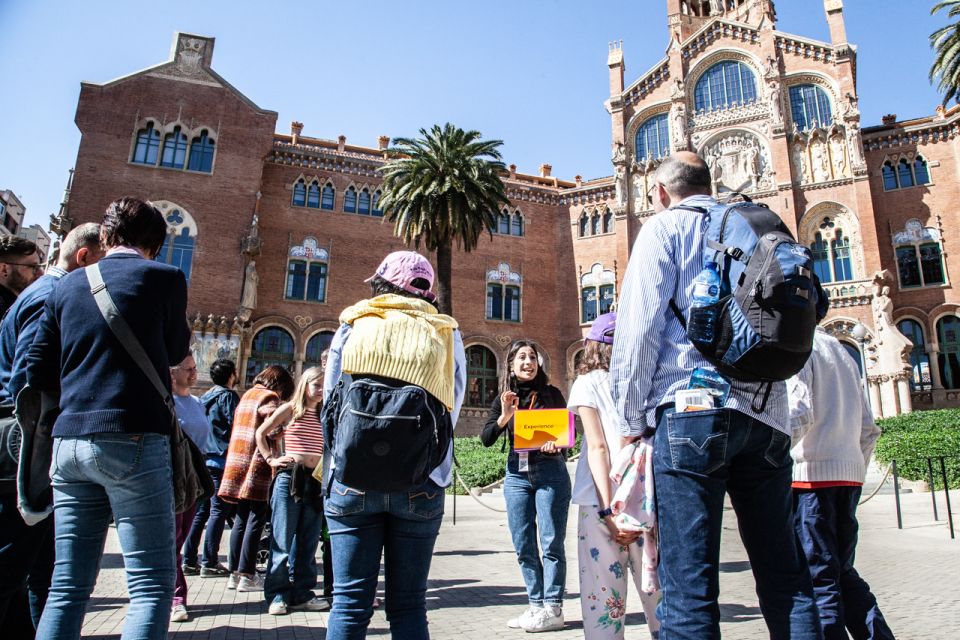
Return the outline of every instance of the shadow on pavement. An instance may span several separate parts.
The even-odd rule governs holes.
[[[751,565],[749,561],[743,560],[745,561],[737,561],[721,562],[719,565],[720,572],[729,573],[742,572],[751,570]]]
[[[435,551],[433,555],[436,556],[474,556],[498,554],[502,554],[507,553],[514,554],[513,551],[480,550],[448,550],[446,551]]]
[[[744,622],[758,619],[762,617],[761,610],[756,606],[748,606],[739,604],[730,603],[726,604],[720,604],[721,622]]]

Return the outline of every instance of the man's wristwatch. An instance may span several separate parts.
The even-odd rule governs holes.
[[[603,509],[602,509],[597,512],[599,517],[601,518],[605,518],[613,515],[613,511],[612,508],[608,507]]]

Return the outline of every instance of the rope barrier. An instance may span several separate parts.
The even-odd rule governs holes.
[[[457,470],[455,470],[455,476],[461,486],[466,492],[466,494],[473,498],[480,505],[492,511],[500,513],[506,513],[506,509],[499,509],[486,504],[475,495],[465,483]]]
[[[862,505],[874,497],[878,493],[885,483],[890,474],[892,469],[892,465],[888,465],[887,469],[881,481],[878,485],[876,489],[867,497],[862,499],[858,504],[858,506]]]

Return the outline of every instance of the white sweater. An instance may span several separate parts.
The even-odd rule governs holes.
[[[813,353],[802,371],[787,383],[789,398],[791,425],[793,431],[791,452],[794,462],[793,481],[804,482],[846,481],[862,483],[880,430],[876,425],[868,400],[864,393],[857,364],[837,339],[818,328],[815,335]]]

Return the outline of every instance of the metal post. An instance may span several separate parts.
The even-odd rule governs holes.
[[[933,510],[934,520],[938,522],[938,512],[936,500],[935,489],[933,474],[932,458],[927,458],[928,471],[929,485],[931,493]]]
[[[861,380],[862,388],[869,405],[870,392],[866,368],[867,370],[864,347],[864,340],[860,339],[858,342],[861,366]]]
[[[453,493],[453,525],[456,526],[457,507],[456,509],[457,501],[457,485],[458,465],[455,453],[455,445],[456,439],[452,438],[451,446],[453,450],[452,473],[452,480],[451,484],[454,490]]]
[[[946,500],[946,506],[951,539],[955,539],[954,526],[950,502],[948,480],[945,465],[945,461],[943,455],[939,459]]]
[[[896,461],[895,458],[892,462],[892,470],[894,482],[895,498],[896,509],[897,515],[898,529],[903,529],[900,496],[899,480]]]

